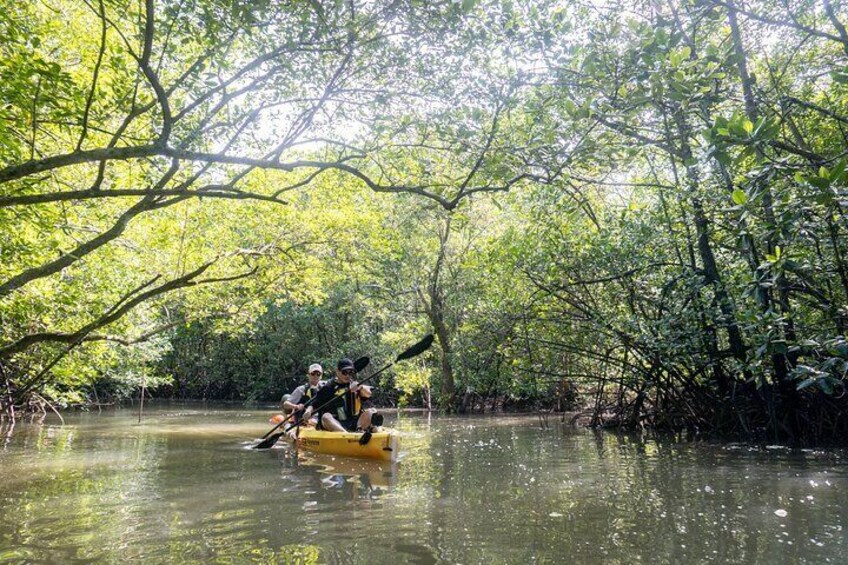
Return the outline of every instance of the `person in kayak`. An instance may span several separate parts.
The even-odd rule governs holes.
[[[371,429],[372,419],[377,411],[369,407],[372,391],[370,387],[361,385],[352,380],[356,373],[353,361],[347,358],[343,358],[338,362],[335,377],[319,390],[315,399],[311,404],[320,408],[319,419],[319,428],[328,431],[335,431],[340,432],[361,430],[366,431]],[[308,406],[305,413],[307,418],[312,414],[313,406]]]
[[[293,412],[302,412],[305,404],[316,394],[318,389],[325,383],[320,379],[323,374],[323,370],[320,364],[314,362],[309,368],[307,374],[308,382],[295,388],[291,393],[284,394],[280,403],[282,414],[276,414],[269,420],[271,423],[278,424],[290,417]],[[292,419],[293,424],[299,418],[300,414],[296,414],[294,419]]]
[[[308,370],[308,382],[295,388],[289,396],[283,400],[283,409],[288,413],[295,412],[295,419],[298,419],[298,414],[304,410],[305,404],[313,399],[325,382],[320,379],[323,375],[323,369],[321,365],[317,363],[313,363]]]

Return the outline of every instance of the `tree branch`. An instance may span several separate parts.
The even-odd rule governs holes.
[[[80,245],[72,251],[64,254],[55,260],[33,268],[28,269],[12,277],[0,285],[0,297],[6,295],[36,279],[43,278],[60,271],[95,250],[116,238],[122,234],[130,220],[137,215],[151,208],[156,196],[148,195],[122,214],[110,229],[85,243]]]
[[[780,100],[818,112],[842,123],[848,124],[848,119],[828,109],[822,107],[810,102],[804,101],[794,97],[786,96]]]
[[[483,148],[481,150],[476,161],[471,170],[461,184],[458,192],[453,202],[458,202],[462,197],[468,185],[481,167],[497,133],[500,114],[503,108],[502,104],[498,103],[493,116],[490,130]]]
[[[154,0],[145,0],[145,14],[144,45],[141,57],[138,62],[141,69],[155,93],[162,112],[162,130],[155,145],[165,145],[168,141],[173,123],[168,95],[163,88],[155,71],[150,65],[155,29],[155,15]]]
[[[39,173],[53,170],[73,165],[99,161],[118,160],[125,160],[139,158],[150,157],[163,154],[162,149],[151,144],[131,147],[111,147],[77,151],[70,153],[56,155],[37,160],[33,159],[17,165],[10,165],[0,170],[0,184],[23,178]]]
[[[792,28],[817,37],[823,38],[842,43],[842,39],[838,36],[809,27],[800,23],[793,17],[793,21],[780,20],[758,14],[751,11],[740,8],[729,2],[718,0],[712,0],[714,4],[721,6],[734,11],[750,19],[774,26]]]
[[[82,130],[80,137],[76,146],[76,150],[79,151],[87,135],[88,123],[90,112],[97,86],[100,69],[106,46],[106,25],[105,8],[103,0],[99,0],[101,28],[100,46],[94,68],[91,87],[87,98],[82,121]]]
[[[159,279],[161,275],[155,277],[124,295],[110,308],[98,318],[74,332],[42,332],[28,335],[6,346],[0,348],[0,358],[6,358],[23,351],[35,344],[45,342],[52,342],[67,343],[73,346],[79,345],[92,331],[105,326],[119,319],[137,305],[149,299],[173,290],[202,283],[192,280],[204,272],[217,261],[217,258],[204,264],[183,276],[169,281],[139,294],[141,290],[149,286]],[[223,279],[209,279],[210,283]]]
[[[103,198],[141,197],[151,195],[151,189],[124,189],[106,190],[89,189],[85,190],[58,192],[6,197],[0,197],[0,208],[18,206],[71,201],[80,201]],[[167,189],[154,191],[156,196],[181,196],[216,199],[268,201],[277,204],[288,205],[287,201],[281,200],[276,196],[282,191],[277,191],[273,196],[233,189],[227,189],[226,185],[208,185],[191,191],[180,189]]]

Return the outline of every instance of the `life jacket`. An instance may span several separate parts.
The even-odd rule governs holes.
[[[311,387],[308,382],[300,387],[303,390],[300,403],[305,404],[311,401],[317,393],[321,387],[321,383],[320,383],[314,387]],[[294,422],[296,423],[301,420],[302,413],[298,413],[296,412],[294,416]]]
[[[358,393],[352,393],[347,385],[341,385],[340,383],[334,382],[333,386],[337,389],[334,391],[335,397],[342,397],[342,405],[335,408],[334,415],[340,422],[351,419],[356,418],[360,415],[362,408],[362,402]]]
[[[308,383],[303,385],[303,391],[301,403],[305,403],[307,401],[311,400],[315,395],[320,387],[320,385],[316,385],[315,387],[311,387]]]

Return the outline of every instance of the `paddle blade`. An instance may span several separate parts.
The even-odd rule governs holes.
[[[253,449],[267,449],[273,447],[277,442],[285,433],[282,432],[271,435],[253,447]]]
[[[367,367],[370,363],[370,357],[366,356],[358,357],[354,362],[354,368],[357,373],[360,372]]]
[[[434,340],[433,334],[429,334],[420,341],[398,355],[395,362],[416,357],[431,347]]]

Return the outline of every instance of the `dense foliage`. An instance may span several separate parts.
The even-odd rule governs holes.
[[[823,442],[846,438],[848,289],[845,236],[848,176],[848,6],[832,0],[700,0],[576,2],[528,1],[394,2],[87,1],[5,2],[0,17],[0,311],[4,411],[45,402],[78,403],[152,386],[165,395],[271,401],[299,381],[308,363],[366,354],[386,360],[428,330],[436,334],[437,349],[388,376],[381,385],[382,400],[463,410],[515,406],[565,407],[578,390],[594,424],[732,434],[763,441]]]

